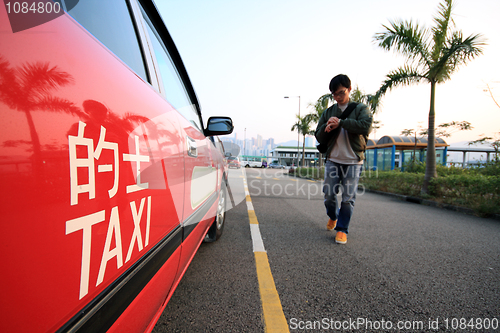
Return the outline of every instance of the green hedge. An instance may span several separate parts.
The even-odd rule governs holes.
[[[481,215],[500,214],[500,177],[495,176],[473,175],[453,175],[445,177],[439,177],[431,180],[430,187],[430,191],[433,197],[437,198],[444,203],[471,208]]]
[[[394,193],[436,201],[440,203],[473,209],[478,215],[485,216],[493,214],[500,214],[500,177],[496,176],[487,176],[480,174],[452,174],[445,176],[440,176],[431,180],[429,191],[429,195],[422,195],[421,188],[424,178],[424,174],[420,173],[412,173],[393,171],[384,171],[378,172],[365,173],[360,182],[366,189]]]
[[[494,161],[479,168],[466,169],[454,167],[437,166],[438,177],[431,180],[428,195],[422,194],[421,189],[424,180],[425,164],[418,162],[412,165],[405,165],[405,173],[399,170],[389,171],[374,171],[364,170],[360,180],[360,185],[366,189],[398,194],[435,201],[439,203],[473,209],[478,215],[485,216],[493,214],[500,214],[500,162]],[[289,170],[290,174],[295,174],[300,177],[320,180],[324,178],[324,167],[322,168],[298,168]]]
[[[424,174],[410,173],[394,171],[371,172],[365,171],[362,175],[360,182],[367,189],[393,193],[411,196],[421,196],[421,185],[423,184]]]

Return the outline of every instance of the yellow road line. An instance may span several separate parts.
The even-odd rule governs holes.
[[[288,325],[282,309],[282,307],[278,293],[276,289],[266,252],[255,252],[256,265],[262,304],[265,327],[265,332],[269,333],[280,332],[289,332]]]
[[[244,177],[244,184],[246,195],[246,199],[251,232],[255,258],[257,275],[264,319],[265,333],[274,333],[289,332],[288,326],[274,281],[269,263],[268,257],[263,244],[258,222],[251,200],[246,181]]]
[[[250,224],[257,224],[258,226],[258,221],[256,216],[255,211],[251,210],[248,210],[249,220],[250,220]]]

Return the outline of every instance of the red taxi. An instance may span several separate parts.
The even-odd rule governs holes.
[[[0,277],[0,332],[62,332],[71,331],[100,332],[136,332],[151,331],[202,241],[219,239],[224,224],[227,177],[222,152],[209,137],[232,133],[232,119],[225,117],[212,117],[204,124],[197,98],[179,54],[153,2],[149,0],[57,0],[23,2],[5,1],[0,7],[0,109],[2,120],[0,124],[0,207],[2,218],[1,243],[3,267]]]

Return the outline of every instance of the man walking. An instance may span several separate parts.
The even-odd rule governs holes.
[[[327,147],[326,154],[325,180],[323,190],[325,197],[324,203],[329,220],[327,224],[327,230],[337,230],[335,241],[339,244],[347,244],[348,229],[353,211],[359,179],[362,170],[368,135],[371,131],[373,119],[369,108],[361,103],[354,103],[350,102],[351,82],[348,76],[341,74],[336,76],[331,80],[329,88],[334,98],[337,103],[324,111],[318,123],[315,135],[320,144]],[[342,198],[339,209],[336,195],[342,190]]]

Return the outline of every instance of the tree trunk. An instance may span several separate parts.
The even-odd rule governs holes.
[[[43,175],[42,172],[43,167],[42,162],[42,158],[41,145],[30,110],[23,110],[26,116],[27,121],[30,132],[31,142],[33,146],[33,171],[37,178],[41,179]]]
[[[302,167],[305,167],[305,134],[303,137],[303,147],[302,162]]]
[[[426,169],[422,191],[425,194],[429,194],[429,186],[431,179],[437,177],[436,165],[435,142],[435,98],[436,82],[431,80],[431,95],[430,108],[428,120],[428,140],[426,158]]]

